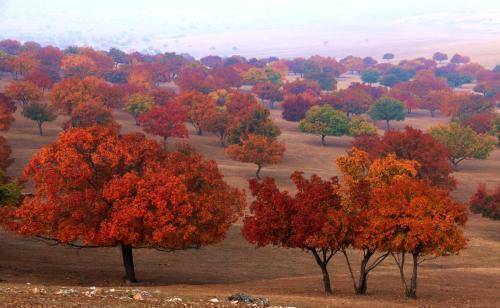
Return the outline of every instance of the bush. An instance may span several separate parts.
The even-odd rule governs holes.
[[[500,220],[500,185],[493,191],[488,191],[485,184],[480,184],[475,194],[471,198],[469,202],[470,209],[473,213],[480,214],[484,217],[488,217],[495,220]]]

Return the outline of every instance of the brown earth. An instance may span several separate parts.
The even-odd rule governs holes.
[[[240,233],[241,223],[233,226],[222,243],[195,251],[181,251],[174,253],[164,253],[151,250],[139,250],[135,252],[137,276],[143,281],[137,286],[124,286],[120,251],[112,248],[74,250],[59,246],[50,246],[45,243],[3,232],[0,239],[0,305],[16,307],[47,306],[183,306],[168,300],[176,296],[181,297],[186,306],[208,306],[208,298],[217,297],[223,301],[217,306],[230,305],[224,298],[236,292],[244,292],[269,298],[274,305],[306,307],[361,306],[387,307],[392,306],[456,306],[493,307],[498,305],[500,278],[498,255],[500,251],[500,223],[471,214],[466,231],[470,241],[468,247],[460,255],[436,259],[423,264],[419,273],[419,300],[406,300],[403,295],[397,269],[392,260],[388,259],[370,275],[368,295],[360,297],[354,295],[345,262],[340,256],[336,256],[330,266],[335,296],[329,297],[323,296],[320,272],[311,255],[299,250],[270,247],[256,248],[245,242]],[[287,150],[283,164],[263,168],[262,175],[275,177],[281,187],[292,190],[289,174],[295,170],[302,170],[307,174],[316,173],[325,178],[338,174],[332,162],[335,157],[344,154],[351,141],[349,137],[327,138],[327,146],[321,147],[319,137],[298,133],[297,124],[282,120],[278,110],[272,110],[272,116],[283,132],[279,139],[286,144]],[[13,149],[14,164],[8,171],[11,176],[17,176],[33,154],[43,145],[55,140],[65,119],[61,117],[45,126],[45,137],[38,136],[35,123],[23,118],[18,109],[13,127],[4,134]],[[226,156],[216,136],[208,134],[198,137],[191,128],[189,142],[208,158],[216,160],[229,183],[240,188],[246,188],[248,179],[254,175],[256,166],[233,161]],[[500,151],[496,150],[487,160],[466,160],[455,175],[460,184],[454,195],[465,202],[475,190],[478,183],[485,182],[490,185],[500,185]],[[426,112],[418,111],[400,123],[394,123],[395,128],[410,125],[423,129],[449,120],[443,117],[431,118]],[[115,112],[124,132],[137,130],[132,117],[122,112]],[[140,302],[128,299],[125,291],[135,288],[148,291],[153,295]],[[63,286],[75,289],[77,294],[66,296],[53,294]],[[83,294],[91,286],[102,288],[102,292],[89,297]],[[108,292],[112,288],[117,289],[115,293]],[[42,291],[33,293],[35,287]],[[0,82],[1,89],[5,82]]]

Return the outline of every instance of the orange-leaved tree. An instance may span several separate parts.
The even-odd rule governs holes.
[[[2,93],[0,93],[0,131],[4,131],[9,129],[12,123],[15,119],[12,114],[16,111],[16,106],[14,101],[13,101],[8,97]]]
[[[366,152],[353,148],[347,156],[342,156],[336,159],[336,164],[342,174],[342,201],[344,208],[351,218],[350,225],[350,232],[351,236],[349,244],[341,249],[346,260],[356,294],[366,294],[368,283],[368,274],[380,264],[389,254],[382,246],[384,235],[379,229],[376,224],[378,220],[378,205],[372,202],[374,189],[382,184],[390,182],[393,177],[401,174],[416,175],[417,162],[405,160],[399,160],[393,155],[378,159],[371,160]],[[346,250],[348,246],[362,251],[362,257],[359,267],[359,277],[356,281],[351,260]]]
[[[43,93],[41,89],[34,84],[30,82],[26,81],[14,81],[7,86],[5,90],[5,95],[7,95],[10,99],[19,103],[23,106],[33,102],[39,102],[43,97]]]
[[[465,247],[466,241],[463,228],[467,219],[466,210],[464,206],[454,201],[450,196],[449,191],[433,186],[429,181],[403,175],[394,177],[390,183],[375,188],[372,202],[378,210],[376,215],[378,218],[374,226],[385,235],[381,243],[386,251],[391,252],[399,268],[402,282],[406,297],[411,298],[416,298],[418,265],[427,260],[434,257],[456,254]],[[409,254],[412,258],[412,273],[409,283],[405,269],[405,256]]]
[[[72,128],[61,133],[57,141],[44,147],[32,159],[23,172],[22,179],[34,183],[34,195],[26,198],[18,209],[13,209],[13,222],[12,229],[26,236],[34,236],[61,244],[85,248],[94,247],[121,247],[127,281],[136,281],[132,253],[134,248],[151,248],[167,251],[196,248],[221,241],[229,227],[241,215],[245,200],[242,192],[226,184],[215,162],[204,159],[191,148],[185,145],[172,152],[167,152],[156,142],[145,138],[144,134],[136,133],[120,135],[115,127],[94,126],[89,128]]]
[[[256,179],[250,180],[250,189],[255,198],[250,207],[251,215],[246,216],[244,220],[243,234],[246,240],[253,244],[260,246],[274,245],[289,248],[298,248],[312,253],[316,262],[322,270],[324,291],[328,295],[332,294],[330,279],[327,267],[333,256],[345,246],[349,236],[349,218],[342,207],[338,181],[336,177],[329,180],[322,180],[318,175],[312,175],[310,179],[306,179],[301,172],[296,171],[290,176],[297,189],[297,194],[293,197],[286,191],[280,191],[273,179],[266,177],[260,184]]]
[[[72,110],[71,114],[70,119],[63,124],[63,128],[66,129],[72,127],[90,127],[94,125],[118,125],[113,117],[112,110],[99,102],[88,102],[79,104]]]
[[[282,161],[285,150],[285,146],[272,138],[260,135],[250,134],[241,138],[241,144],[235,144],[228,146],[227,153],[232,159],[243,162],[253,163],[257,165],[256,178],[260,180],[260,171],[263,166],[271,164],[276,164]]]

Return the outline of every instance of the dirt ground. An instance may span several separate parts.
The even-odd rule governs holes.
[[[454,306],[493,307],[498,306],[500,275],[498,256],[500,252],[500,223],[471,214],[466,230],[470,245],[460,255],[436,259],[423,264],[419,273],[418,300],[406,300],[403,295],[397,269],[392,260],[387,258],[369,277],[368,295],[360,297],[353,294],[352,286],[344,260],[340,255],[335,257],[330,266],[335,296],[325,297],[322,291],[321,274],[311,255],[299,250],[270,247],[256,248],[245,242],[240,233],[241,223],[237,224],[230,229],[225,240],[219,244],[194,251],[181,251],[174,253],[164,253],[151,250],[135,250],[136,271],[141,283],[130,287],[123,283],[120,250],[109,248],[76,250],[44,243],[0,231],[0,306],[24,307],[41,306],[176,306],[234,306],[225,299],[231,294],[241,292],[269,298],[272,305],[304,307],[364,306],[377,307],[420,306]],[[344,154],[352,139],[348,137],[327,138],[327,146],[321,146],[319,137],[298,132],[296,123],[281,120],[279,109],[270,113],[283,132],[279,139],[286,144],[287,149],[283,163],[263,168],[262,175],[275,177],[281,187],[293,190],[288,176],[295,170],[303,170],[306,174],[317,173],[324,178],[338,174],[332,160]],[[56,139],[65,118],[60,116],[55,122],[46,124],[44,137],[38,136],[36,124],[22,117],[18,109],[13,127],[4,134],[13,150],[14,164],[7,172],[12,176],[17,176],[33,154],[42,146]],[[236,162],[227,157],[216,136],[208,134],[197,136],[191,127],[189,142],[208,158],[216,160],[228,183],[241,188],[247,188],[247,180],[254,175],[255,165]],[[462,201],[466,201],[481,181],[493,186],[500,184],[500,150],[497,149],[487,160],[466,160],[455,175],[460,184],[454,195]],[[443,117],[431,118],[425,111],[417,111],[402,122],[394,123],[394,128],[409,125],[423,129],[450,120]],[[114,112],[124,132],[137,130],[132,117],[122,112]],[[142,301],[135,301],[127,295],[138,291],[134,289],[150,292]],[[74,293],[67,295],[56,294],[63,287],[74,289]],[[208,300],[215,297],[222,301],[211,305]],[[175,296],[182,298],[182,302],[175,300]],[[96,286],[98,291],[88,288]],[[0,82],[1,89],[5,82]]]

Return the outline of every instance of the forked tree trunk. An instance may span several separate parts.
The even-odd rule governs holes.
[[[220,143],[222,147],[226,147],[225,138],[225,133],[226,132],[223,131],[219,132]]]
[[[333,290],[331,286],[331,283],[327,267],[330,260],[336,252],[330,252],[329,256],[328,254],[327,256],[327,249],[322,248],[324,249],[321,249],[321,257],[320,254],[315,250],[317,249],[310,249],[316,261],[322,272],[322,279],[325,293],[326,297],[333,294]]]
[[[369,272],[378,266],[388,255],[388,253],[381,255],[369,264],[371,257],[375,254],[375,250],[364,250],[363,252],[364,254],[360,265],[359,276],[358,280],[356,281],[346,250],[344,248],[343,252],[350,272],[354,290],[357,295],[365,295],[367,292],[367,284],[368,276]]]
[[[321,142],[322,146],[326,146],[325,138],[326,136],[325,135],[321,135]]]
[[[416,290],[417,292],[417,281],[418,265],[418,261],[419,253],[412,253],[413,260],[412,269],[412,274],[411,279],[409,285],[408,285],[404,269],[405,267],[405,252],[401,252],[401,259],[399,259],[393,254],[394,259],[399,268],[401,280],[403,285],[406,297],[412,299],[416,299],[417,297]]]
[[[128,245],[121,244],[122,258],[125,271],[125,277],[126,281],[132,283],[136,283],[137,281],[135,275],[134,263],[133,256],[133,250],[132,246]]]

